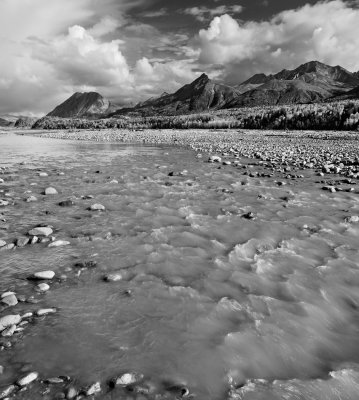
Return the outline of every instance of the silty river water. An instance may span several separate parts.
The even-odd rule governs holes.
[[[249,160],[239,160],[247,168],[209,164],[206,157],[196,159],[196,152],[182,148],[90,143],[20,136],[11,133],[0,135],[0,199],[10,203],[0,207],[0,238],[10,244],[40,224],[52,226],[56,240],[69,241],[68,245],[54,248],[43,242],[0,252],[0,292],[13,291],[22,299],[34,299],[0,310],[0,316],[33,312],[41,308],[56,307],[56,313],[32,319],[10,338],[2,338],[0,388],[9,385],[28,372],[37,371],[40,379],[68,375],[74,387],[80,388],[100,381],[102,389],[96,399],[193,397],[197,399],[358,399],[359,388],[359,223],[349,217],[359,214],[359,194],[342,192],[324,192],[314,182],[318,179],[313,171],[306,170],[303,177],[278,187],[276,174],[270,177],[249,176],[248,171],[266,172],[263,166]],[[129,371],[144,375],[141,384],[149,391],[111,391],[106,384],[113,377]],[[37,283],[27,279],[32,273],[52,269],[56,274],[45,295],[34,290]],[[30,391],[16,394],[20,398],[53,398],[62,387],[46,389],[38,382]],[[92,204],[102,204],[106,211],[89,211]],[[54,187],[59,194],[43,195],[46,187]],[[122,278],[114,282],[103,281],[111,273]],[[89,262],[97,267],[82,269],[75,264]],[[59,201],[73,200],[73,206],[59,207]],[[28,196],[35,196],[37,201],[27,202]],[[179,394],[171,389],[181,387]]]

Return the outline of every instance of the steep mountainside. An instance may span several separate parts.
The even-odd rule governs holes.
[[[133,109],[119,110],[116,114],[120,114],[128,112],[136,112],[141,115],[162,114],[177,114],[191,112],[197,112],[212,109],[218,109],[222,107],[240,94],[237,90],[229,86],[213,83],[206,74],[202,74],[201,76],[191,83],[184,86],[172,94],[163,93],[160,97],[151,99],[139,104]]]
[[[100,94],[95,92],[81,93],[77,92],[53,110],[46,116],[55,117],[69,118],[74,117],[92,117],[94,118],[105,115],[111,111],[111,105],[109,101],[101,96]]]
[[[2,118],[0,118],[0,127],[5,127],[13,125],[13,123],[12,122]]]
[[[227,103],[225,107],[237,107],[300,103],[304,103],[322,101],[347,92],[355,88],[359,83],[359,79],[357,75],[348,71],[340,66],[332,67],[316,61],[313,61],[302,65],[294,70],[284,70],[274,75],[257,74],[237,87],[242,93],[240,96]]]
[[[346,100],[355,99],[359,99],[359,86],[358,86],[353,89],[345,93],[335,97],[332,98],[335,100]]]

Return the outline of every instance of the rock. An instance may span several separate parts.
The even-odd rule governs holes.
[[[79,262],[74,265],[76,268],[83,269],[91,269],[97,267],[97,262],[93,260],[88,260],[90,261],[85,261]]]
[[[37,200],[37,198],[36,197],[32,195],[33,196],[30,196],[26,198],[26,202],[36,202]]]
[[[33,236],[46,236],[44,237],[50,236],[53,232],[53,230],[49,227],[37,227],[33,229],[31,229],[28,233],[28,235]]]
[[[47,384],[59,384],[64,383],[64,379],[63,379],[60,377],[52,377],[54,378],[49,378],[44,380],[43,382]]]
[[[22,320],[26,319],[31,318],[33,317],[33,313],[31,312],[27,312],[29,313],[25,313],[22,317],[21,315],[21,320]]]
[[[56,313],[57,310],[54,308],[50,308],[46,309],[41,309],[36,312],[37,317],[38,316],[42,316],[50,314]]]
[[[44,193],[46,194],[44,195],[54,195],[58,194],[58,193],[56,189],[52,187],[47,187],[49,188],[46,188]]]
[[[77,396],[78,392],[74,387],[69,387],[67,390],[66,395],[66,399],[71,400],[75,398]]]
[[[14,306],[19,303],[15,295],[14,294],[10,294],[10,295],[3,297],[1,300],[2,303],[7,305],[10,306]]]
[[[101,204],[94,204],[90,206],[90,210],[93,211],[105,211],[106,207]]]
[[[34,381],[38,378],[39,374],[36,372],[31,372],[22,378],[17,381],[16,384],[21,387],[22,387],[26,386]]]
[[[66,200],[59,202],[59,204],[58,205],[62,207],[70,207],[74,205],[75,203],[71,200]]]
[[[208,160],[209,163],[220,163],[222,161],[221,157],[217,156],[210,156]]]
[[[32,245],[37,243],[39,240],[40,239],[36,236],[33,236],[31,239],[30,243],[32,244]]]
[[[123,279],[123,275],[120,273],[115,273],[111,274],[105,275],[103,279],[107,282],[114,282],[119,281]]]
[[[9,205],[9,201],[4,200],[0,200],[0,206],[3,206],[4,207]]]
[[[44,283],[41,283],[37,285],[35,289],[38,292],[43,293],[49,290],[50,290],[50,286],[48,284]]]
[[[0,365],[0,375],[4,373],[4,367]]]
[[[11,295],[15,295],[15,292],[9,291],[8,292],[4,292],[0,297],[2,299],[6,297]]]
[[[242,218],[244,218],[250,220],[254,219],[255,217],[254,213],[253,212],[249,212],[247,213],[243,215],[242,214]]]
[[[58,240],[56,241],[55,241],[49,244],[48,247],[58,247],[63,246],[70,245],[70,242],[62,240]]]
[[[89,396],[95,395],[95,394],[100,392],[101,391],[101,387],[100,382],[97,382],[93,384],[85,390],[86,395]]]
[[[49,175],[45,172],[40,172],[39,175],[39,177],[46,177]]]
[[[0,239],[0,247],[2,247],[6,246],[6,242],[5,241]]]
[[[29,242],[31,240],[27,237],[21,237],[16,240],[16,245],[21,248],[22,247],[26,246]]]
[[[113,386],[127,386],[132,385],[142,380],[144,376],[142,374],[134,373],[126,373],[118,377],[113,379],[112,382]]]
[[[15,248],[15,244],[14,243],[10,243],[5,246],[1,247],[0,246],[0,250],[11,250]]]
[[[10,337],[15,333],[16,329],[16,325],[11,325],[1,332],[2,337]]]
[[[359,222],[359,217],[358,215],[355,215],[345,218],[345,222],[350,223],[355,223]]]
[[[50,280],[54,278],[55,276],[55,272],[50,270],[46,270],[48,271],[41,271],[37,272],[32,275],[32,279],[45,280]]]
[[[20,315],[16,314],[17,315],[7,315],[3,317],[0,318],[0,332],[4,330],[8,327],[13,325],[17,325],[21,320],[21,319]]]
[[[5,399],[9,397],[17,388],[15,385],[10,385],[4,389],[0,390],[0,399]]]

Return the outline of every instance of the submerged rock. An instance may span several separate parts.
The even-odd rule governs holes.
[[[0,390],[0,399],[5,399],[9,397],[12,393],[14,393],[17,388],[15,385],[10,385],[4,389]]]
[[[86,395],[89,396],[95,395],[95,394],[100,392],[101,390],[101,386],[100,382],[97,382],[93,384],[86,389],[85,392]]]
[[[16,245],[21,248],[21,247],[25,247],[29,242],[31,240],[27,237],[21,237],[16,240]]]
[[[1,302],[6,305],[10,306],[14,306],[18,304],[18,301],[14,293],[9,295],[4,297],[2,297]]]
[[[75,203],[71,200],[66,200],[59,202],[59,204],[58,205],[62,207],[70,207],[74,205]]]
[[[49,290],[50,290],[50,286],[48,284],[44,283],[41,283],[37,285],[35,289],[38,292],[43,293]]]
[[[113,387],[118,386],[127,386],[135,384],[141,381],[144,377],[142,374],[134,373],[130,372],[132,373],[126,373],[122,375],[111,380],[111,383]]]
[[[22,378],[17,381],[16,384],[21,387],[22,387],[26,386],[34,381],[38,378],[39,374],[36,372],[31,372]]]
[[[58,311],[54,308],[49,308],[47,309],[41,309],[36,312],[37,317],[38,316],[42,316],[55,313]]]
[[[70,242],[62,240],[58,240],[56,241],[55,241],[49,244],[48,247],[58,247],[63,246],[70,245]]]

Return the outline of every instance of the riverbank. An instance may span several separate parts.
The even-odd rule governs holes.
[[[199,153],[215,154],[219,156],[215,161],[230,163],[241,157],[259,160],[275,168],[280,166],[293,167],[299,170],[311,168],[318,169],[318,173],[331,173],[338,174],[351,178],[357,178],[359,171],[359,135],[353,132],[329,131],[274,131],[252,130],[142,130],[135,131],[125,130],[110,130],[88,131],[77,130],[43,131],[28,132],[41,137],[84,141],[107,142],[115,142],[131,144],[172,145],[187,147]]]

